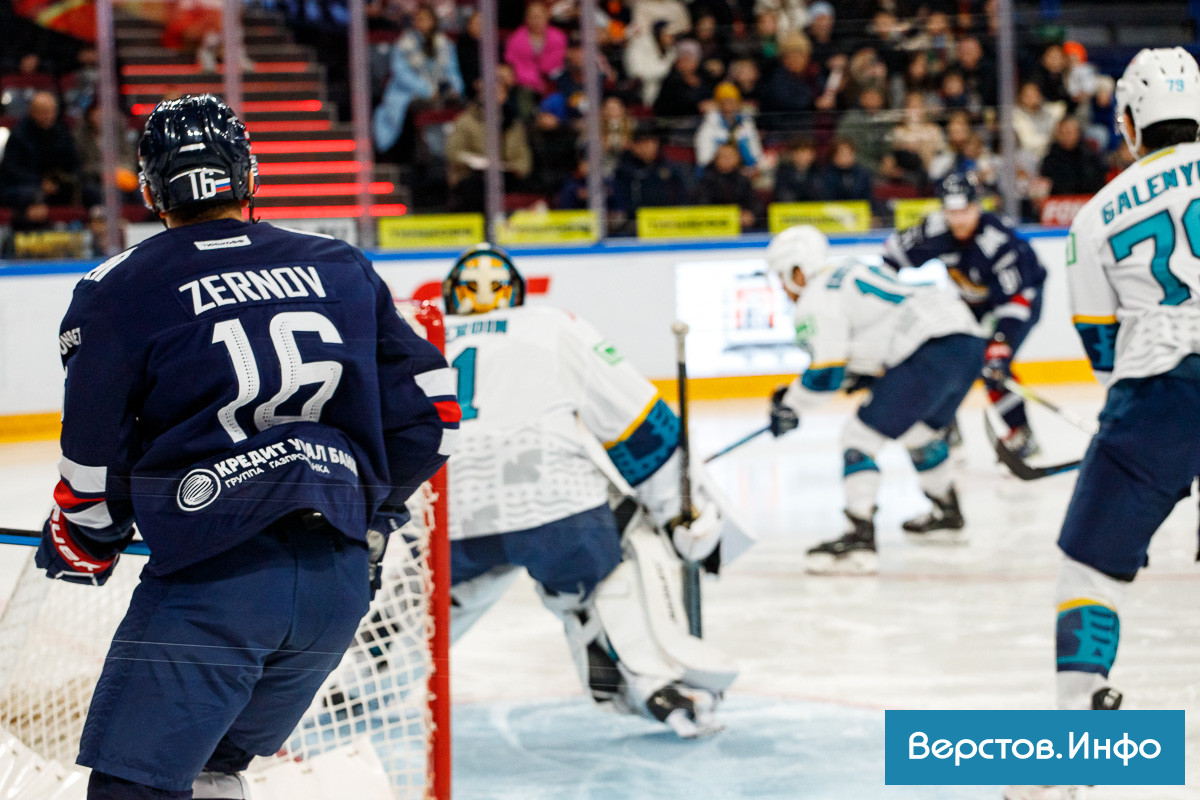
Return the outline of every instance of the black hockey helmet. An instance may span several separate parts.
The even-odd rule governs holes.
[[[524,303],[527,284],[505,251],[488,243],[481,243],[462,254],[457,260],[442,285],[442,295],[447,313],[461,315],[483,313],[500,308],[520,306]]]
[[[257,161],[250,151],[249,137],[244,125],[224,102],[209,93],[160,102],[147,119],[139,147],[140,183],[149,193],[149,208],[161,213],[188,204],[238,201],[251,198],[257,187]]]
[[[943,207],[948,210],[959,210],[979,201],[979,192],[977,179],[972,172],[951,172],[940,180],[937,186],[937,196],[941,199]]]

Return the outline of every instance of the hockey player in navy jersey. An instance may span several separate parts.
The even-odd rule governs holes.
[[[951,172],[937,187],[943,210],[932,213],[915,226],[892,234],[884,243],[884,262],[894,269],[916,267],[936,258],[942,260],[959,292],[990,337],[981,372],[991,401],[1009,428],[1005,438],[1008,447],[1023,458],[1035,454],[1038,448],[1030,428],[1023,399],[1003,386],[1011,374],[1011,361],[1040,316],[1045,272],[1031,246],[995,214],[981,210],[974,176]]]
[[[79,281],[62,326],[66,375],[59,484],[36,560],[51,578],[98,585],[105,583],[137,528],[152,552],[98,680],[81,739],[78,763],[91,769],[88,800],[155,800],[196,796],[241,799],[245,787],[238,774],[255,755],[274,754],[299,720],[326,675],[337,665],[367,608],[387,534],[405,520],[404,500],[444,462],[459,414],[445,360],[398,317],[388,290],[361,252],[338,240],[242,221],[256,187],[257,171],[244,126],[220,100],[207,94],[162,102],[149,116],[139,148],[144,198],[168,229],[102,264]]]
[[[707,642],[688,635],[680,597],[680,561],[659,530],[670,527],[675,550],[690,560],[706,560],[719,545],[725,521],[704,482],[698,480],[698,520],[677,525],[680,506],[679,420],[655,389],[589,323],[556,307],[524,305],[524,280],[505,252],[484,244],[460,256],[443,285],[448,359],[457,373],[458,398],[463,410],[462,443],[449,462],[453,616],[453,637],[458,638],[495,601],[521,569],[534,578],[544,605],[562,621],[583,688],[602,706],[660,721],[684,738],[702,736],[720,730],[714,712],[722,693],[736,675],[736,668]],[[610,485],[625,492],[610,499]]]

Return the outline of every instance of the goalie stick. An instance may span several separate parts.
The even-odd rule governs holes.
[[[39,531],[0,527],[0,544],[6,544],[30,546],[38,546],[41,541],[41,532]],[[127,554],[140,555],[149,555],[150,551],[144,541],[136,540],[122,551]]]
[[[690,465],[690,448],[688,427],[687,376],[685,339],[689,329],[685,322],[677,320],[671,326],[676,342],[677,380],[680,426],[680,496],[681,502],[680,519],[685,522],[691,522],[695,517],[691,494]],[[702,620],[700,562],[683,561],[683,597],[690,635],[700,638],[702,634]]]
[[[1027,463],[1006,446],[994,428],[986,408],[984,413],[984,425],[986,433],[1000,462],[1017,478],[1024,481],[1031,481],[1060,474],[1078,469],[1081,460],[1076,460],[1055,465],[1036,467]]]

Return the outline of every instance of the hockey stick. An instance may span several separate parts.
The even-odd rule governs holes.
[[[1075,413],[1056,404],[1009,377],[1004,380],[1003,384],[1006,389],[1028,400],[1043,406],[1053,412],[1072,425],[1091,435],[1095,435],[1098,431],[1098,427],[1095,422],[1084,419]]]
[[[37,547],[41,541],[41,531],[28,530],[0,527],[0,544],[5,544],[31,546]],[[124,549],[124,553],[136,555],[149,555],[150,551],[144,541],[136,540]]]
[[[986,408],[984,412],[984,425],[986,433],[1000,462],[1017,478],[1024,481],[1031,481],[1060,474],[1078,469],[1081,462],[1077,460],[1054,465],[1036,467],[1027,463],[1005,445],[995,430]]]
[[[685,322],[678,320],[671,324],[676,343],[677,380],[680,426],[680,517],[682,522],[690,522],[695,518],[691,492],[690,469],[690,447],[688,429],[688,407],[685,339],[689,329]],[[683,564],[683,599],[688,622],[689,634],[699,638],[702,634],[702,620],[700,563],[686,560]]]
[[[702,463],[707,464],[716,459],[738,448],[770,430],[769,425],[752,432],[705,458]]]

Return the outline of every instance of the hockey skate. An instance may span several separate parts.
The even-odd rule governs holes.
[[[646,708],[654,718],[671,728],[680,738],[689,739],[701,738],[713,735],[723,730],[724,726],[717,721],[714,712],[719,699],[708,692],[673,681],[648,697]]]
[[[916,541],[946,544],[957,544],[966,542],[962,530],[965,524],[959,505],[956,490],[951,486],[945,499],[940,499],[930,494],[926,495],[934,506],[927,513],[902,523],[902,527],[912,540]]]
[[[1005,800],[1086,800],[1089,787],[1079,786],[1052,786],[1014,785],[1005,788],[1003,796]],[[1123,693],[1111,687],[1103,687],[1092,694],[1092,710],[1108,711],[1120,709],[1123,701]]]
[[[1022,460],[1030,458],[1040,453],[1040,448],[1029,425],[1025,424],[1012,428],[1003,440],[1005,447]]]
[[[851,575],[874,574],[878,572],[878,558],[875,546],[874,525],[872,519],[856,517],[847,511],[846,515],[853,527],[840,538],[825,542],[808,550],[806,560],[806,571],[812,574],[829,575]]]

